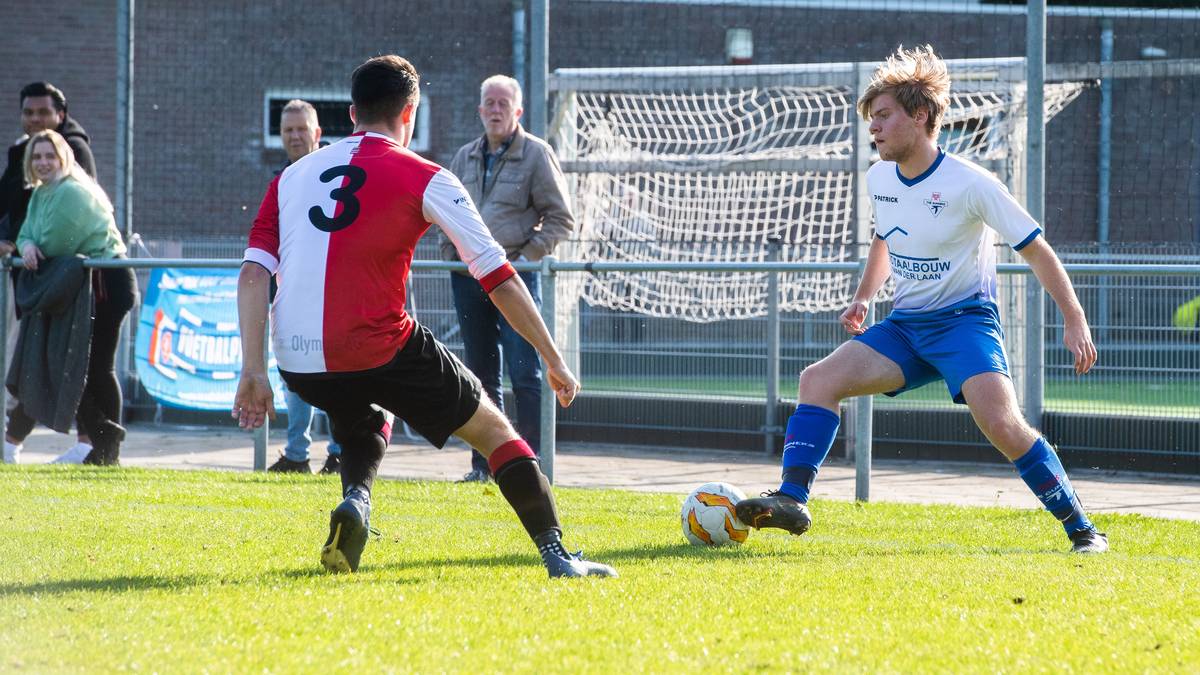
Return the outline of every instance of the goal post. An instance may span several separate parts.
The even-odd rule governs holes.
[[[778,237],[784,244],[781,261],[856,261],[870,238],[870,203],[864,203],[865,172],[875,157],[854,105],[875,63],[825,63],[821,64],[647,68],[559,69],[548,78],[555,111],[550,134],[571,184],[580,231],[560,254],[563,258],[594,261],[765,262],[770,254],[767,241]],[[944,123],[941,145],[996,172],[1020,199],[1023,193],[1024,58],[948,60],[952,81],[952,102]],[[595,306],[700,322],[763,316],[767,310],[766,275],[639,272],[612,274],[562,284],[562,289]],[[841,309],[853,294],[853,278],[845,273],[784,274],[780,276],[781,311],[817,312]],[[1046,85],[1047,118],[1072,101],[1085,87],[1080,81]]]

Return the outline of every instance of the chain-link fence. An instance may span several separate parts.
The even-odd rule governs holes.
[[[277,116],[283,103],[296,96],[316,103],[327,140],[348,134],[349,72],[368,55],[395,52],[410,58],[422,73],[422,99],[413,149],[441,164],[482,132],[476,110],[479,81],[494,73],[512,73],[526,85],[526,126],[552,139],[571,181],[578,227],[559,258],[584,260],[853,261],[871,236],[871,209],[861,183],[876,154],[852,106],[873,66],[898,47],[929,43],[952,64],[954,100],[940,144],[995,171],[1019,198],[1028,199],[1039,146],[1045,153],[1044,190],[1034,187],[1048,239],[1068,262],[1193,262],[1200,258],[1200,14],[1195,2],[1137,2],[1120,8],[1050,1],[1045,20],[1044,138],[1030,138],[1029,21],[1025,3],[982,0],[567,0],[363,2],[336,12],[313,2],[272,3],[226,0],[197,4],[153,0],[102,5],[69,0],[57,8],[88,25],[91,39],[38,50],[44,5],[12,2],[0,9],[0,23],[10,27],[0,88],[14,95],[26,81],[48,79],[66,90],[71,114],[89,130],[102,184],[153,257],[238,257],[267,181],[286,163]],[[560,335],[580,369],[597,414],[591,418],[563,417],[564,434],[626,427],[626,440],[758,446],[770,373],[767,275],[566,274],[562,281]],[[1101,363],[1086,379],[1072,375],[1055,308],[1044,309],[1044,422],[1061,446],[1082,451],[1166,453],[1183,464],[1200,462],[1200,330],[1186,308],[1200,293],[1195,277],[1091,275],[1074,278],[1100,345]],[[780,275],[779,397],[792,398],[796,374],[842,341],[835,317],[854,281],[849,274]],[[879,412],[922,410],[934,415],[903,426],[877,425],[879,440],[929,446],[982,443],[979,437],[940,437],[941,417],[956,413],[936,386],[879,402]],[[457,349],[458,330],[445,272],[416,272],[413,299],[418,317]],[[1043,350],[1027,339],[1022,280],[1007,277],[1005,313],[1016,379]],[[436,248],[426,239],[417,258],[436,258]]]

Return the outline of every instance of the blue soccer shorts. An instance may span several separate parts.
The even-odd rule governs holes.
[[[990,301],[973,297],[942,309],[926,312],[894,311],[883,321],[870,327],[865,333],[854,338],[896,363],[902,370],[905,380],[904,387],[885,394],[892,396],[943,379],[954,402],[965,405],[961,389],[966,380],[979,373],[996,372],[1010,376],[1003,340],[1004,336],[997,307]]]

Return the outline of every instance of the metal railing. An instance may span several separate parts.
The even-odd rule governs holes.
[[[542,275],[543,293],[542,313],[550,330],[554,332],[556,305],[555,283],[557,275],[645,272],[767,272],[771,278],[781,273],[838,272],[856,274],[862,270],[859,263],[772,262],[748,263],[699,263],[589,262],[559,261],[550,256],[537,263],[519,263],[514,266],[520,271],[536,271]],[[1124,264],[1072,263],[1065,266],[1074,278],[1170,277],[1195,280],[1200,289],[1200,264]],[[853,423],[847,425],[848,443],[859,466],[859,496],[865,498],[869,489],[869,465],[871,453],[871,425],[874,397],[860,397],[852,410]],[[242,260],[225,258],[135,258],[110,260],[86,260],[83,265],[88,268],[117,268],[150,269],[162,267],[187,268],[237,268]],[[767,336],[766,354],[775,362],[766,364],[764,388],[768,395],[778,396],[781,350],[779,342],[784,320],[775,303],[766,318]],[[542,443],[545,473],[553,478],[556,444],[557,413],[554,395],[543,381],[542,412]],[[768,402],[761,429],[765,446],[770,450],[781,431],[774,412],[778,400]],[[414,275],[466,270],[464,263],[417,260],[412,265]],[[255,433],[255,469],[265,468],[267,431],[266,426]],[[1031,269],[1021,264],[1000,264],[997,269],[1001,275],[1031,275]],[[829,342],[829,337],[800,344],[811,354],[818,354]],[[1200,370],[1199,366],[1195,372],[1185,371],[1184,388],[1193,385],[1200,388]],[[24,266],[18,257],[3,260],[3,269]],[[7,357],[0,357],[0,382],[7,378]],[[1042,332],[1061,328],[1043,318],[1037,319],[1043,324]],[[8,284],[0,284],[0,303],[7,303]],[[7,316],[0,316],[0,334],[7,331]],[[761,400],[762,394],[752,392],[740,398]],[[7,392],[0,387],[0,406],[6,402]],[[7,419],[0,421],[0,435],[6,431]],[[625,346],[625,354],[634,354],[633,343]],[[729,392],[717,392],[716,398],[728,397]],[[1200,419],[1199,404],[1195,412]]]

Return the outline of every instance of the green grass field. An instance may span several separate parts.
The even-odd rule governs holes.
[[[1195,672],[1200,653],[1200,523],[1100,515],[1098,522],[1114,542],[1111,554],[1093,557],[1067,556],[1065,536],[1046,513],[990,508],[816,502],[814,529],[802,538],[760,531],[738,550],[703,550],[684,545],[677,519],[680,496],[565,489],[558,493],[569,544],[620,569],[620,579],[547,580],[531,545],[495,487],[386,481],[377,484],[373,523],[383,536],[369,545],[359,575],[326,576],[316,559],[337,488],[333,479],[255,474],[0,466],[4,508],[0,515],[0,672],[329,672],[430,671],[513,672],[722,671]]]
[[[1155,382],[1099,380],[1085,378],[1069,380],[1050,379],[1045,382],[1045,406],[1047,410],[1062,412],[1151,416],[1200,416],[1200,394],[1194,381]],[[599,392],[615,391],[663,394],[682,394],[763,398],[766,394],[765,383],[760,379],[701,376],[659,377],[591,376],[585,374],[583,379],[585,390]],[[895,398],[879,396],[875,399],[880,405],[918,406],[952,406],[945,385],[939,382],[930,384]],[[781,383],[781,395],[786,398],[795,398],[796,382],[794,376],[786,376]]]

